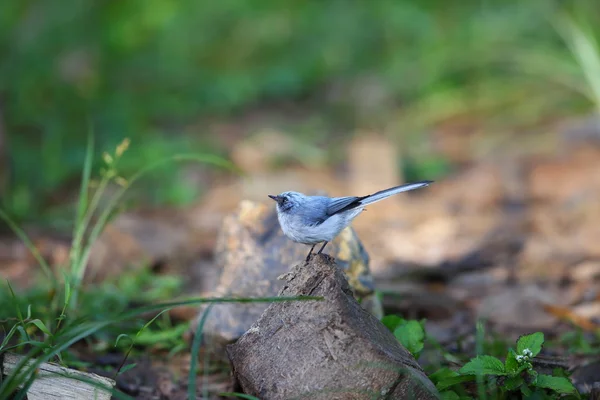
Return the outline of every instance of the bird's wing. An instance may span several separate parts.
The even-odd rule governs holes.
[[[326,212],[329,217],[340,212],[345,211],[359,205],[359,201],[363,198],[359,197],[340,197],[336,198],[331,198],[327,207]]]

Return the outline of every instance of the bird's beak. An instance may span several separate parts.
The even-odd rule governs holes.
[[[279,197],[275,195],[269,195],[267,196],[276,201],[278,201]]]

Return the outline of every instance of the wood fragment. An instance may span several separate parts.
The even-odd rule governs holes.
[[[27,400],[57,399],[98,400],[109,400],[111,397],[111,391],[115,384],[114,380],[94,374],[79,371],[63,367],[53,363],[42,363],[37,370],[37,375],[33,383],[27,393]],[[23,356],[11,353],[6,353],[0,356],[0,363],[2,367],[2,374],[8,376],[15,372],[17,365],[23,360]],[[29,360],[26,365],[31,365],[35,360]]]

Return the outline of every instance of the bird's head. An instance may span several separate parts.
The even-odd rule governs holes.
[[[301,193],[294,192],[288,191],[289,192],[284,192],[278,195],[267,195],[277,203],[276,207],[279,212],[283,213],[290,212],[296,208],[299,204],[303,196]]]

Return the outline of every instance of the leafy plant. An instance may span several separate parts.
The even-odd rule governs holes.
[[[575,330],[567,332],[560,336],[558,340],[554,344],[557,346],[565,346],[570,354],[575,354],[596,355],[600,354],[600,332],[586,332],[580,328],[576,328]]]
[[[569,379],[563,376],[558,376],[539,374],[534,368],[533,360],[541,351],[544,341],[544,333],[537,332],[532,334],[521,336],[517,342],[516,350],[509,349],[504,362],[495,357],[487,355],[479,355],[473,358],[457,371],[446,368],[441,369],[430,376],[437,388],[442,394],[444,398],[460,398],[459,394],[464,390],[459,386],[463,383],[473,381],[480,377],[485,378],[484,383],[487,390],[498,392],[499,398],[505,398],[510,394],[520,394],[526,397],[536,394],[543,397],[549,393],[569,395],[579,397],[579,394]]]
[[[566,372],[557,369],[550,375],[538,373],[534,367],[534,358],[541,352],[544,342],[544,334],[539,332],[519,337],[515,349],[509,347],[504,361],[492,355],[481,354],[471,359],[456,371],[446,366],[441,366],[428,375],[444,399],[471,399],[469,384],[477,384],[478,397],[508,398],[512,395],[521,395],[527,397],[534,395],[544,398],[552,393],[556,395],[568,395],[579,399],[579,393],[567,377]],[[382,322],[417,360],[425,345],[426,333],[424,327],[424,321],[408,320],[395,315],[388,315],[382,318]],[[487,344],[484,338],[483,323],[477,323],[477,340],[479,352],[486,351],[498,352],[505,345],[497,340]],[[438,353],[446,351],[433,340],[427,340],[434,344]],[[460,358],[452,355],[450,362],[452,364],[459,362]]]
[[[358,126],[383,120],[390,113],[403,110],[393,131],[408,132],[407,120],[419,120],[418,127],[451,118],[479,114],[515,126],[525,113],[537,119],[560,112],[579,112],[581,106],[570,92],[558,92],[541,79],[521,79],[511,66],[515,54],[523,52],[531,63],[546,67],[546,75],[557,75],[557,64],[564,64],[566,50],[543,16],[554,16],[567,2],[586,11],[586,15],[598,15],[598,1],[586,0],[574,2],[504,0],[500,2],[395,1],[321,4],[302,2],[291,7],[274,0],[266,0],[260,8],[244,2],[134,0],[130,4],[82,0],[68,10],[62,10],[62,0],[30,0],[24,8],[19,1],[0,2],[0,48],[4,57],[0,66],[0,99],[11,155],[8,189],[1,198],[13,217],[31,218],[46,210],[48,193],[70,182],[79,172],[85,153],[85,141],[79,130],[87,117],[96,122],[102,146],[113,147],[123,134],[139,144],[128,156],[128,174],[153,160],[190,147],[212,145],[208,132],[195,128],[201,116],[227,115],[265,101],[317,98],[328,118]],[[159,179],[164,190],[147,190],[144,197],[157,196],[159,201],[190,198],[173,169]],[[445,171],[447,167],[431,159],[413,166],[416,170]],[[588,51],[585,43],[573,36],[570,47]],[[361,92],[372,93],[375,88],[375,101],[365,102]],[[352,112],[360,104],[370,103],[367,112]],[[598,24],[590,24],[592,33],[598,34]],[[334,95],[322,96],[324,88]]]
[[[416,358],[417,360],[424,346],[425,336],[424,321],[408,320],[395,315],[389,315],[382,318],[382,322],[394,335],[403,346]]]

